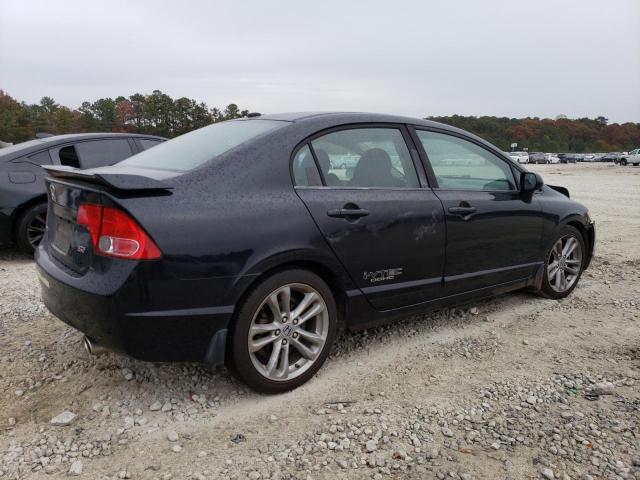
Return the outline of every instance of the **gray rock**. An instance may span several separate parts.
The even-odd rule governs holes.
[[[547,468],[546,468],[542,470],[541,474],[545,479],[552,480],[555,478],[554,473],[551,469]]]
[[[615,386],[610,382],[600,382],[602,383],[597,383],[590,388],[589,391],[592,395],[614,395]]]
[[[376,450],[377,448],[377,443],[373,440],[369,440],[368,442],[367,440],[365,447],[368,452],[372,452]]]
[[[83,469],[83,465],[81,461],[77,460],[72,463],[68,472],[68,475],[73,476],[78,476],[82,474]]]
[[[71,424],[77,419],[77,415],[74,413],[69,411],[65,411],[55,417],[51,419],[50,423],[55,426],[66,426]]]
[[[171,442],[175,442],[179,440],[179,435],[174,431],[169,431],[167,435],[167,439]]]

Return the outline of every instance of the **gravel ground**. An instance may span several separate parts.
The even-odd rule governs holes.
[[[640,168],[583,164],[532,166],[550,183],[567,186],[574,197],[588,205],[597,223],[598,240],[595,259],[572,296],[559,302],[519,292],[472,305],[407,319],[386,327],[341,337],[325,367],[307,385],[281,396],[263,396],[248,390],[223,370],[213,373],[191,364],[150,364],[111,354],[91,358],[80,348],[81,335],[52,317],[40,302],[33,262],[12,250],[0,250],[0,478],[170,479],[248,478],[253,479],[432,478],[463,479],[536,478],[557,479],[640,478],[640,248]]]

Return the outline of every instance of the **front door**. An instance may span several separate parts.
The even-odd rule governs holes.
[[[443,271],[445,234],[442,204],[431,190],[421,186],[402,128],[372,128],[349,128],[332,132],[314,139],[302,148],[294,159],[294,175],[297,184],[296,191],[306,205],[323,235],[355,283],[377,310],[386,310],[427,301],[440,296]],[[311,155],[319,169],[315,174]],[[318,176],[323,186],[315,186]]]
[[[513,169],[506,160],[481,145],[458,136],[427,130],[416,130],[416,136],[426,155],[427,169],[437,185],[434,191],[443,204],[446,217],[447,241],[444,281],[444,295],[452,295],[481,288],[499,285],[531,277],[542,262],[541,241],[543,224],[541,206],[534,195],[522,195]]]

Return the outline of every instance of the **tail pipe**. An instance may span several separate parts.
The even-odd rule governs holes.
[[[97,356],[109,352],[106,348],[97,344],[87,336],[84,336],[83,341],[84,348],[90,355]]]

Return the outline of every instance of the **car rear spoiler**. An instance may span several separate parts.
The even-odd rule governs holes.
[[[83,170],[66,166],[59,166],[45,165],[43,167],[51,177],[65,179],[75,179],[94,184],[104,185],[118,190],[131,191],[168,190],[173,188],[172,186],[150,177],[134,174],[101,172],[89,170]]]
[[[560,186],[556,186],[547,184],[547,186],[556,191],[564,195],[568,198],[570,198],[570,195],[568,189],[564,187]]]

